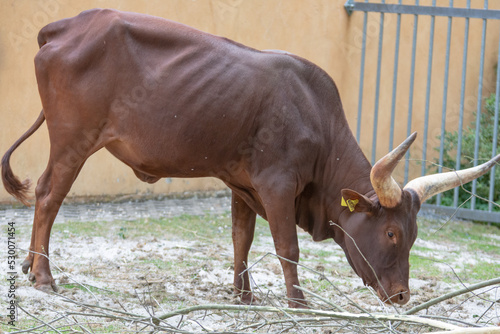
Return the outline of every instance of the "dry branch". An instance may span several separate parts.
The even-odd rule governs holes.
[[[431,334],[499,334],[500,332],[500,327],[487,327],[485,328],[463,328],[450,331],[444,331],[434,332]]]
[[[252,320],[246,321],[238,316],[233,316],[234,324],[226,333],[242,333],[246,330],[256,330],[263,329],[267,326],[280,325],[290,329],[294,328],[304,330],[311,327],[316,328],[324,327],[335,328],[339,331],[363,329],[364,333],[368,330],[400,333],[395,325],[403,323],[415,326],[424,326],[447,331],[442,333],[458,334],[463,333],[500,333],[500,328],[491,328],[487,327],[477,328],[465,328],[445,322],[455,320],[443,317],[438,320],[430,317],[405,314],[379,314],[340,312],[316,309],[296,309],[260,306],[234,305],[202,305],[185,308],[166,313],[157,317],[152,315],[146,316],[111,308],[74,301],[65,296],[57,295],[65,300],[81,307],[86,311],[67,310],[56,313],[64,315],[49,322],[36,318],[42,325],[31,329],[49,328],[56,332],[61,332],[57,329],[78,326],[83,332],[88,332],[84,326],[88,326],[93,322],[89,319],[97,318],[120,321],[129,325],[139,325],[153,333],[159,331],[192,334],[192,331],[184,330],[180,327],[185,315],[204,311],[204,317],[210,314],[224,313],[227,317],[230,312],[241,312],[256,315]],[[424,304],[420,309],[433,305],[454,296],[500,282],[500,278],[479,283],[432,300]],[[214,333],[211,329],[205,327],[199,320],[188,316],[184,321],[200,326],[204,331]],[[166,320],[180,315],[181,319],[176,327],[167,323]],[[261,314],[268,313],[280,314],[284,317],[272,320]],[[63,319],[73,319],[72,324],[60,324]],[[323,297],[304,289],[304,291],[314,297],[320,297],[326,301]],[[75,317],[85,317],[83,322],[77,321]],[[418,312],[414,309],[407,312]],[[25,331],[14,332],[20,333]]]
[[[22,330],[13,333],[21,333],[34,330],[51,331],[61,333],[66,332],[69,326],[74,333],[74,327],[86,333],[92,333],[91,324],[95,323],[92,319],[106,319],[106,321],[117,321],[129,326],[138,326],[139,331],[149,330],[152,334],[159,331],[189,334],[194,333],[187,324],[195,325],[204,332],[217,333],[204,324],[205,317],[222,316],[226,319],[232,319],[233,323],[226,328],[225,333],[244,333],[262,330],[279,327],[281,332],[293,329],[300,332],[313,328],[327,327],[342,332],[347,331],[373,333],[384,332],[401,333],[401,323],[405,324],[403,331],[409,329],[433,328],[447,331],[438,333],[458,334],[463,333],[500,333],[500,327],[483,327],[479,328],[463,327],[453,324],[461,321],[451,318],[422,315],[412,315],[419,311],[454,297],[482,288],[500,283],[500,278],[478,283],[444,295],[417,306],[402,314],[398,314],[399,310],[395,308],[392,314],[370,313],[337,288],[324,274],[301,264],[297,265],[318,275],[325,280],[337,291],[337,295],[347,300],[357,311],[349,312],[322,296],[301,287],[295,287],[326,304],[318,303],[327,309],[295,309],[265,306],[229,305],[211,304],[188,307],[165,313],[159,316],[154,315],[161,306],[153,296],[149,285],[144,294],[149,294],[149,301],[154,300],[156,311],[147,303],[147,295],[140,299],[140,293],[135,294],[147,314],[140,315],[128,311],[118,302],[123,310],[106,307],[99,305],[99,299],[84,284],[74,281],[87,289],[97,301],[95,305],[73,300],[63,295],[55,294],[65,301],[70,302],[79,307],[78,311],[66,308],[62,311],[56,311],[59,317],[47,322],[24,311],[38,322],[32,330]],[[269,252],[246,270],[250,270],[268,255],[284,259]],[[269,313],[277,314],[281,316],[269,319]],[[462,326],[479,326],[462,322]],[[177,326],[170,324],[168,319],[177,322]],[[270,299],[268,303],[277,304],[275,299]],[[60,269],[51,260],[51,264]],[[172,317],[180,317],[178,321]]]
[[[449,330],[460,329],[461,327],[440,321],[409,315],[372,314],[366,314],[362,313],[358,314],[346,312],[339,312],[311,309],[304,309],[282,308],[259,306],[235,305],[228,305],[208,304],[206,305],[198,305],[177,310],[157,317],[158,319],[163,320],[179,315],[183,315],[198,311],[232,311],[255,312],[284,313],[299,315],[305,315],[321,317],[329,317],[333,319],[338,319],[358,321],[371,321],[375,320],[405,322],[420,324],[436,328]]]
[[[445,300],[450,299],[459,295],[471,292],[478,289],[497,284],[500,284],[500,277],[497,278],[481,282],[459,290],[451,292],[439,297],[433,299],[425,303],[419,305],[405,312],[404,315],[410,315],[414,314],[419,311],[439,303]]]
[[[340,312],[348,312],[340,306],[339,306],[335,304],[323,297],[303,287],[294,285],[294,289],[295,288],[304,292],[322,301],[336,309]]]

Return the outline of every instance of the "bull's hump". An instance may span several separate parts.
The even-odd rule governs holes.
[[[51,57],[50,53],[58,52],[58,63],[67,63],[72,66],[78,66],[102,55],[107,50],[115,54],[136,54],[142,63],[145,59],[136,53],[146,52],[150,59],[152,54],[158,55],[157,59],[166,59],[179,58],[179,53],[191,54],[190,59],[197,64],[203,63],[205,59],[199,59],[207,56],[213,60],[218,55],[232,63],[245,63],[251,67],[259,67],[267,71],[276,70],[277,60],[269,62],[272,58],[282,58],[284,62],[288,55],[275,53],[273,57],[268,52],[264,53],[225,38],[209,34],[179,23],[162,18],[141,14],[117,11],[110,9],[92,9],[83,12],[74,17],[57,21],[46,26],[40,31],[38,39],[40,47],[50,42],[52,46],[43,51],[48,53],[47,58]],[[54,52],[47,52],[50,48]]]
[[[126,35],[132,39],[135,43],[146,44],[153,44],[159,46],[172,46],[177,43],[203,43],[206,38],[210,38],[211,35],[188,26],[163,18],[137,13],[117,11],[112,9],[95,9],[83,12],[75,18],[74,26],[75,34],[79,31],[90,33],[93,38],[99,37],[114,38],[119,38]]]

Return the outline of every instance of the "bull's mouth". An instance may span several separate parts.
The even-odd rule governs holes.
[[[376,291],[378,296],[381,301],[389,305],[393,304],[404,305],[410,300],[410,289],[401,285],[397,286],[393,286],[389,289],[384,288],[379,282],[378,279],[375,283],[372,279],[367,280],[362,276],[358,274],[358,272],[354,266],[351,266],[354,270],[362,279],[364,285],[372,287]]]
[[[405,305],[410,299],[410,291],[408,288],[400,287],[391,290],[389,289],[385,289],[377,284],[375,283],[366,283],[363,279],[363,283],[365,283],[365,286],[369,286],[373,288],[377,293],[379,299],[386,304],[393,305],[391,304]]]
[[[399,288],[394,291],[396,292],[392,292],[386,291],[382,288],[378,288],[376,289],[379,299],[382,301],[387,304],[392,304],[405,305],[410,299],[410,293],[409,289]]]

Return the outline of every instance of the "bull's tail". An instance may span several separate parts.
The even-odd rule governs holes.
[[[28,193],[31,183],[29,179],[25,180],[21,182],[18,177],[13,174],[10,164],[10,159],[11,155],[15,149],[29,137],[41,126],[45,119],[43,108],[40,114],[34,124],[10,147],[3,157],[1,162],[2,170],[2,178],[3,184],[7,192],[14,196],[14,197],[27,206],[30,206],[28,199]]]

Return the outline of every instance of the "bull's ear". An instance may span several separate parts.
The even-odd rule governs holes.
[[[376,207],[373,201],[372,201],[367,197],[353,190],[349,189],[342,189],[341,192],[342,196],[342,200],[341,205],[346,207],[352,212],[363,212],[368,213],[374,211],[375,207]]]

